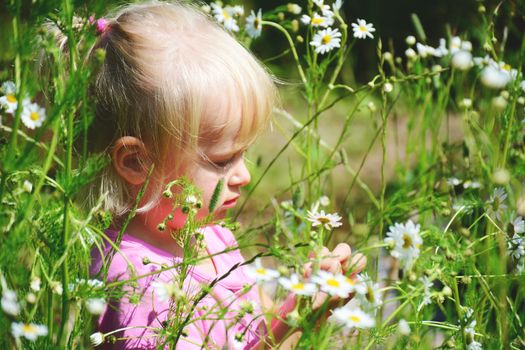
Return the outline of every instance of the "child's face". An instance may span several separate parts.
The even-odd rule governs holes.
[[[221,127],[220,136],[212,141],[200,143],[198,153],[195,155],[182,166],[182,172],[201,192],[203,205],[198,214],[198,218],[202,218],[209,214],[208,210],[211,198],[220,179],[224,180],[223,187],[213,213],[215,218],[223,218],[227,210],[236,206],[240,193],[241,188],[249,183],[251,178],[243,157],[245,150],[236,145],[236,137],[240,127],[241,119],[240,109],[236,110],[220,104],[213,104],[214,108],[208,111],[208,115],[212,115],[214,120],[208,122],[215,123]],[[163,215],[159,222],[171,211],[173,203],[171,199],[163,198],[158,207],[153,209]],[[166,224],[173,228],[180,228],[184,225],[185,217],[179,210],[175,213],[174,218]],[[174,172],[167,177],[166,184],[181,175]]]

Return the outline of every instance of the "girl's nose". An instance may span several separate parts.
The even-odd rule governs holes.
[[[232,169],[232,172],[228,182],[230,186],[236,186],[241,187],[249,184],[251,180],[251,176],[249,171],[246,166],[243,158],[242,157]]]

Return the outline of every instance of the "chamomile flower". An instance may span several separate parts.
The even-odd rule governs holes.
[[[406,320],[405,319],[401,319],[398,324],[398,332],[402,335],[406,336],[410,335],[411,331],[410,326]]]
[[[333,214],[328,214],[321,210],[320,212],[316,211],[307,211],[308,215],[307,219],[311,222],[313,227],[318,226],[323,226],[325,229],[330,230],[334,228],[338,227],[342,225],[341,220],[342,219],[337,213]]]
[[[504,203],[507,197],[507,195],[502,187],[496,188],[486,204],[486,211],[488,216],[501,220],[502,213],[504,212],[507,207],[508,206]]]
[[[510,75],[503,70],[498,67],[494,67],[493,65],[488,65],[482,70],[480,79],[482,83],[486,86],[490,88],[496,89],[500,89],[506,86],[510,81]]]
[[[357,23],[352,23],[353,33],[354,37],[359,39],[374,38],[373,34],[371,33],[375,32],[375,29],[371,23],[366,23],[366,21],[362,19],[357,19]]]
[[[342,325],[346,328],[350,330],[356,328],[364,329],[374,327],[375,325],[375,319],[358,308],[351,308],[347,306],[338,308],[334,309],[334,310],[330,319],[335,322]]]
[[[324,0],[313,0],[314,4],[316,4],[321,11],[323,15],[323,16],[332,17],[334,16],[334,13],[330,10],[330,6],[326,4],[324,4]]]
[[[41,280],[39,277],[35,277],[31,279],[30,284],[30,289],[36,292],[37,292],[40,290],[41,286]]]
[[[334,22],[334,20],[332,16],[328,16],[320,15],[317,13],[313,13],[313,16],[311,17],[307,15],[303,15],[301,18],[301,22],[306,25],[311,24],[312,27],[323,27],[325,28],[331,26]]]
[[[410,220],[404,224],[396,223],[392,226],[390,226],[385,243],[389,244],[392,248],[391,253],[392,256],[400,260],[406,270],[410,269],[413,263],[419,257],[419,248],[422,243],[422,240],[420,236],[420,224],[415,224]]]
[[[17,338],[23,337],[30,341],[34,341],[40,336],[45,336],[48,334],[48,330],[46,326],[42,325],[38,325],[33,323],[28,324],[20,322],[15,322],[11,324],[11,332],[14,337]]]
[[[418,54],[421,58],[425,58],[428,56],[433,56],[436,49],[431,46],[419,43],[418,44],[417,42],[416,47]]]
[[[218,3],[212,3],[210,5],[212,9],[212,13],[215,19],[220,23],[228,30],[235,32],[240,31],[236,20],[234,16],[238,15],[238,11],[233,7],[229,6],[223,7]]]
[[[279,277],[279,272],[275,270],[269,269],[266,268],[262,266],[261,261],[260,259],[256,259],[254,263],[255,266],[247,266],[247,273],[251,276],[249,277],[255,278],[257,282],[267,282]]]
[[[442,57],[448,55],[449,52],[446,44],[446,40],[443,38],[442,37],[439,41],[440,44],[439,45],[434,51],[434,56],[437,57]]]
[[[57,281],[51,281],[49,284],[50,288],[52,291],[54,293],[58,295],[62,295],[63,291],[63,287],[61,283]]]
[[[16,292],[13,291],[9,289],[5,286],[3,286],[2,289],[2,295],[0,304],[4,312],[8,314],[13,316],[17,316],[20,312],[20,305],[18,302]]]
[[[16,111],[18,104],[16,97],[16,88],[15,84],[11,81],[7,81],[2,84],[0,91],[5,95],[0,97],[0,107],[3,107],[6,111],[6,113],[12,114]]]
[[[332,296],[337,296],[341,298],[347,298],[352,291],[353,287],[347,280],[346,276],[342,274],[335,275],[329,272],[321,270],[317,274],[312,277],[312,282],[317,283],[322,291]]]
[[[97,346],[101,345],[104,341],[105,336],[104,335],[104,334],[100,332],[97,332],[90,335],[90,341],[92,345],[96,347]]]
[[[336,0],[332,5],[332,9],[335,11],[339,11],[341,9],[343,2],[342,0]]]
[[[246,19],[246,31],[251,38],[256,38],[260,36],[261,35],[262,27],[262,13],[260,8],[257,13],[256,15],[252,9],[250,16]]]
[[[303,281],[300,280],[298,274],[292,274],[289,278],[285,277],[279,278],[279,283],[286,289],[295,294],[305,296],[312,296],[316,293],[316,288],[315,284]]]
[[[453,54],[451,62],[452,66],[457,69],[460,70],[464,71],[469,69],[473,66],[472,55],[469,51],[463,50],[459,50]]]
[[[99,315],[103,313],[105,309],[106,305],[105,299],[101,298],[90,298],[86,300],[86,307],[89,313],[93,315]]]
[[[151,284],[159,301],[163,302],[173,298],[173,299],[177,299],[184,296],[183,292],[176,283],[165,283],[161,281],[155,281],[151,283]]]
[[[365,288],[365,293],[358,293],[357,297],[361,304],[365,309],[374,311],[380,307],[383,303],[383,296],[378,283],[374,283],[367,273],[357,275],[357,279]]]
[[[336,48],[340,47],[340,41],[341,33],[336,29],[328,28],[320,31],[314,35],[313,40],[309,43],[315,47],[315,51],[320,54],[323,54],[332,50]]]
[[[517,217],[513,219],[510,223],[512,225],[512,229],[514,233],[524,233],[525,231],[525,222],[521,216],[517,216]]]
[[[525,257],[525,239],[517,234],[516,232],[512,238],[513,239],[508,239],[508,252],[509,256],[510,256],[517,261],[518,261],[524,257]]]
[[[21,115],[21,119],[25,126],[30,129],[34,129],[41,126],[43,122],[46,118],[45,109],[37,104],[35,103],[29,103],[25,105]]]
[[[423,299],[418,307],[418,311],[420,311],[421,310],[423,306],[431,304],[431,288],[433,287],[433,283],[431,279],[426,276],[424,276],[419,279],[422,282],[424,294],[423,295]]]

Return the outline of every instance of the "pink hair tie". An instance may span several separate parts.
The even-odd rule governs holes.
[[[89,24],[94,25],[96,25],[96,31],[98,35],[102,35],[108,31],[109,31],[110,27],[110,25],[108,21],[104,18],[95,19],[94,16],[90,16],[88,20]]]

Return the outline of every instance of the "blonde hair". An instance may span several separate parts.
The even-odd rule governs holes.
[[[105,60],[96,76],[92,91],[96,102],[96,115],[90,133],[89,141],[90,149],[95,152],[107,152],[115,140],[123,136],[134,136],[146,143],[150,159],[156,166],[160,166],[168,153],[178,155],[177,159],[180,163],[187,155],[196,152],[199,142],[211,142],[218,139],[224,125],[214,125],[202,116],[211,91],[224,93],[224,98],[240,103],[242,116],[241,125],[236,140],[236,144],[248,146],[268,124],[277,93],[272,77],[258,60],[229,33],[194,5],[183,2],[168,3],[152,1],[147,3],[131,4],[119,9],[112,18],[106,18],[110,28],[102,35],[97,46],[105,50]],[[118,217],[127,212],[134,202],[125,184],[109,164],[95,182],[90,185],[91,202],[105,195],[104,207]],[[162,189],[157,189],[156,194],[139,210],[146,211],[156,202]]]

